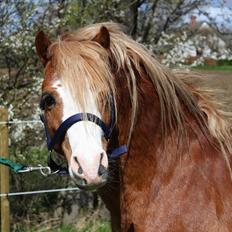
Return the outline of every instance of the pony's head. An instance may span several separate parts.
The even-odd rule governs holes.
[[[101,27],[97,34],[91,40],[85,41],[72,40],[72,35],[60,37],[57,42],[51,43],[48,38],[42,31],[37,34],[35,43],[37,52],[44,67],[44,78],[42,86],[42,94],[40,106],[44,113],[48,133],[53,137],[59,126],[67,119],[71,116],[80,113],[87,116],[87,113],[94,115],[101,119],[106,125],[110,125],[112,114],[111,116],[112,105],[114,102],[114,87],[113,82],[109,81],[110,77],[108,54],[108,49],[110,45],[110,38],[108,30],[104,27]],[[72,125],[65,134],[64,138],[60,143],[55,145],[55,150],[65,155],[68,165],[70,175],[75,178],[79,186],[85,188],[95,188],[101,186],[107,181],[108,171],[108,161],[107,152],[108,142],[105,138],[103,129],[96,123],[89,120],[83,120]]]
[[[103,23],[88,26],[79,30],[75,33],[69,33],[62,36],[52,44],[43,32],[38,33],[36,39],[36,46],[37,52],[45,69],[42,90],[41,107],[44,111],[45,120],[49,134],[53,138],[57,130],[70,116],[78,114],[86,115],[87,120],[82,120],[74,124],[65,132],[65,137],[54,146],[58,152],[64,154],[68,162],[70,175],[77,179],[79,185],[85,187],[93,187],[100,186],[105,183],[108,175],[108,160],[107,151],[112,150],[121,143],[130,144],[130,151],[136,150],[142,146],[145,138],[151,139],[157,134],[164,144],[163,148],[168,144],[166,138],[171,136],[183,140],[186,136],[186,127],[193,118],[204,133],[210,139],[215,138],[221,146],[227,150],[231,151],[231,136],[230,127],[219,111],[214,109],[214,101],[209,100],[209,93],[200,89],[192,73],[181,71],[171,71],[163,66],[142,46],[122,32],[118,25],[113,23]],[[111,125],[112,119],[112,108],[117,118],[112,140],[108,142],[105,138],[106,134],[103,127],[93,120],[88,119],[88,114],[93,115],[106,125]],[[136,143],[136,138],[140,138],[140,142]],[[144,121],[145,114],[148,119]],[[152,131],[150,125],[154,126]],[[157,143],[157,147],[161,144]]]

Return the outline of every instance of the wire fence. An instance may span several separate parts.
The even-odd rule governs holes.
[[[29,124],[33,123],[37,124],[38,123],[42,125],[43,123],[42,124],[41,120],[19,120],[13,119],[15,120],[1,121],[0,120],[0,125],[4,125],[7,124],[5,125],[18,124]]]
[[[68,187],[70,188],[65,188],[51,189],[41,190],[33,191],[15,192],[0,193],[0,197],[20,196],[23,195],[30,195],[50,193],[59,192],[73,191],[80,192],[81,190],[81,189],[77,187],[72,187],[74,188]],[[0,121],[0,125],[4,125],[25,124],[39,124],[43,125],[44,124],[40,121],[42,120],[25,120],[11,119],[13,120],[4,121]]]
[[[61,192],[72,191],[79,192],[77,193],[81,192],[81,189],[77,187],[71,187],[73,188],[69,187],[71,188],[67,188],[51,189],[41,190],[33,191],[17,192],[4,193],[0,193],[0,197],[18,196],[25,195],[30,195],[48,193]]]

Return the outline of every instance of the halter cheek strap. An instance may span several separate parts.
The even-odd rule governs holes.
[[[94,123],[99,126],[102,130],[104,134],[104,136],[107,140],[111,139],[113,130],[115,126],[115,117],[113,112],[112,117],[112,118],[110,127],[106,126],[106,125],[100,118],[93,114],[87,113],[86,114],[82,113],[78,113],[78,114],[73,115],[68,118],[63,122],[62,123],[56,131],[52,139],[48,131],[47,124],[43,115],[40,116],[41,120],[43,123],[45,128],[45,132],[47,144],[48,149],[50,154],[49,153],[48,163],[49,167],[54,171],[62,175],[67,174],[68,174],[68,169],[60,165],[57,165],[51,156],[51,153],[54,148],[55,144],[60,144],[63,140],[68,129],[73,125],[78,122],[83,121],[89,121]],[[108,156],[110,159],[117,158],[121,155],[127,152],[128,150],[126,145],[122,145],[112,150],[107,152]]]

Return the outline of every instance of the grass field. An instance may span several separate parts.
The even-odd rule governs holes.
[[[206,80],[205,85],[213,90],[216,94],[221,102],[225,104],[226,110],[232,112],[232,70],[230,71],[226,71],[216,70],[218,71],[212,70],[194,70],[204,75]]]
[[[25,229],[21,229],[20,232],[60,232],[111,232],[110,226],[110,222],[105,220],[99,219],[101,220],[96,220],[85,222],[87,223],[80,227],[78,225],[79,228],[76,227],[76,225],[64,225],[60,228],[56,228],[52,229],[44,227],[45,228],[37,228]],[[11,232],[19,232],[19,230],[15,230]]]
[[[232,60],[219,60],[218,59],[217,64],[216,66],[202,65],[200,65],[196,67],[192,68],[194,69],[203,70],[221,71],[232,71]]]
[[[204,65],[202,66],[198,66],[193,68],[193,69],[198,70],[205,70],[220,71],[232,71],[232,65],[226,65],[210,66]]]
[[[96,221],[90,222],[83,227],[84,228],[78,229],[75,226],[65,225],[61,228],[59,229],[49,230],[49,232],[111,232],[110,225],[111,224],[107,221],[101,220]],[[47,231],[46,229],[44,232]]]

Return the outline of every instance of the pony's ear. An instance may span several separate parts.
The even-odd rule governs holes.
[[[44,33],[43,31],[39,31],[36,35],[35,42],[36,49],[38,56],[39,56],[42,63],[45,68],[45,66],[48,60],[47,53],[48,47],[49,47],[51,43],[48,38]]]
[[[108,29],[104,26],[102,26],[98,34],[94,37],[93,41],[94,41],[98,42],[101,46],[107,49],[110,47],[110,35]]]

